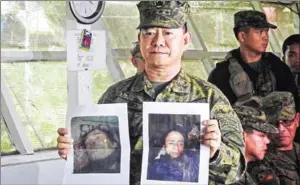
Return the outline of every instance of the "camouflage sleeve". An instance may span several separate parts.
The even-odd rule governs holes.
[[[280,181],[275,171],[276,167],[274,166],[270,160],[265,157],[263,160],[257,161],[249,162],[249,165],[247,167],[247,171],[252,178],[254,180],[256,184],[265,185],[280,185]]]
[[[210,184],[230,184],[239,180],[245,172],[246,166],[244,155],[244,144],[242,132],[242,127],[239,119],[234,111],[231,106],[229,102],[219,89],[214,88],[211,92],[210,102],[211,108],[211,119],[216,119],[218,120],[222,138],[222,142],[216,157],[211,161],[209,166],[210,172]]]
[[[114,97],[115,99],[116,90],[114,89],[117,89],[113,87],[115,86],[110,86],[104,93],[98,101],[98,104],[104,104],[113,103]]]

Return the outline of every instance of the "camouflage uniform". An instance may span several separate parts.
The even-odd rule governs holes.
[[[244,100],[254,95],[257,96],[265,96],[274,91],[287,91],[293,93],[296,102],[299,102],[299,98],[297,93],[297,89],[292,75],[287,65],[280,60],[281,59],[269,52],[263,52],[260,61],[250,64],[245,62],[242,56],[239,48],[227,53],[224,61],[217,64],[215,69],[209,75],[208,81],[216,85],[225,95],[229,100],[231,104],[241,100]],[[276,28],[276,26],[268,23],[265,14],[261,12],[252,10],[247,10],[238,12],[234,16],[234,29],[236,32],[241,28],[249,27],[256,28]]]
[[[244,143],[242,139],[242,128],[239,120],[225,96],[213,85],[202,80],[189,76],[181,70],[161,91],[156,92],[152,84],[144,73],[139,74],[124,80],[110,87],[104,94],[99,101],[99,103],[127,103],[128,107],[128,112],[130,139],[132,151],[131,153],[130,176],[130,184],[140,184],[142,157],[142,114],[143,102],[206,102],[210,104],[210,113],[211,119],[217,119],[219,122],[219,127],[221,132],[222,142],[220,147],[214,158],[210,161],[209,168],[209,177],[211,185],[218,184],[229,184],[238,179],[245,170],[246,165],[244,158]],[[142,1],[137,5],[140,12],[140,24],[137,29],[152,27],[181,28],[186,22],[189,11],[189,5],[187,2],[169,1]]]
[[[295,143],[293,145],[293,150],[287,151],[281,151],[277,149],[274,143],[268,147],[268,151],[266,156],[265,156],[264,160],[257,164],[256,168],[265,169],[270,168],[274,169],[277,177],[280,181],[281,185],[300,185],[300,148],[299,144]],[[278,120],[294,120],[296,113],[295,109],[295,105],[292,94],[288,92],[274,92],[264,98],[263,99],[263,108],[267,115],[267,118],[270,123],[277,123]],[[290,152],[293,157],[291,157]]]
[[[265,133],[278,133],[278,130],[272,125],[267,123],[267,121],[266,116],[264,112],[259,110],[259,107],[257,108],[242,105],[240,106],[233,107],[238,116],[242,124],[243,128],[251,128],[258,131]],[[272,180],[273,183],[275,181],[272,179],[265,180],[266,179],[253,179],[249,173],[248,171],[249,169],[249,165],[247,167],[247,171],[241,179],[237,182],[232,185],[249,185],[266,184],[271,182],[271,180]],[[274,174],[274,172],[270,171],[269,174]],[[260,102],[257,102],[257,105],[260,105]],[[250,164],[250,166],[252,162],[247,163]],[[247,104],[250,102],[246,102]]]
[[[127,103],[128,107],[129,124],[130,138],[132,151],[131,158],[131,166],[130,170],[131,174],[130,180],[132,184],[138,184],[140,180],[142,159],[142,148],[140,143],[142,134],[142,109],[144,101],[149,102],[208,102],[210,105],[210,115],[212,119],[218,119],[220,130],[222,134],[222,141],[218,155],[215,160],[210,162],[209,169],[210,169],[209,174],[210,184],[229,184],[238,179],[245,169],[245,163],[243,154],[244,150],[244,144],[242,138],[242,129],[238,118],[224,95],[214,86],[209,83],[196,78],[192,77],[181,71],[161,92],[157,94],[152,86],[151,82],[147,78],[145,73],[140,74],[120,82],[110,87],[105,93],[99,101],[99,103]]]

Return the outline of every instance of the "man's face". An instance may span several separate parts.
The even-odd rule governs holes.
[[[250,27],[247,33],[243,32],[238,33],[241,34],[240,41],[241,45],[242,45],[250,51],[257,53],[262,53],[266,51],[268,45],[269,37],[268,33],[269,29],[270,28],[254,28]]]
[[[115,149],[113,145],[113,144],[108,137],[105,132],[101,131],[96,129],[88,134],[86,139],[85,142],[86,150],[88,154],[90,160],[98,160],[103,159],[107,157],[111,154],[112,154]]]
[[[286,52],[284,54],[284,60],[288,65],[290,68],[292,72],[300,72],[300,43],[294,43],[296,44],[289,45],[287,48]]]
[[[284,150],[287,149],[287,150],[293,147],[293,143],[296,131],[298,127],[299,123],[299,113],[297,113],[294,119],[289,121],[280,120],[277,124],[277,127],[279,131],[279,134],[277,134],[274,136],[272,141],[274,141],[276,145]]]
[[[265,133],[255,130],[254,129],[252,133],[244,133],[246,150],[246,155],[250,157],[249,158],[250,161],[261,160],[263,159],[267,151],[267,144],[271,143],[270,142],[270,141]]]
[[[163,68],[176,66],[180,67],[180,63],[183,52],[186,48],[190,40],[190,33],[184,33],[183,28],[173,29],[162,28],[152,27],[154,28],[142,29],[139,35],[139,40],[141,53],[145,60],[146,68]]]
[[[182,134],[178,132],[174,131],[171,131],[167,136],[165,140],[165,147],[164,145],[167,154],[172,158],[177,158],[179,157],[183,154],[184,150],[184,138]]]

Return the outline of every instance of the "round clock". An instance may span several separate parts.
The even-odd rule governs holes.
[[[69,1],[70,8],[73,15],[79,23],[84,24],[91,24],[95,22],[100,18],[102,14],[104,9],[105,1]]]

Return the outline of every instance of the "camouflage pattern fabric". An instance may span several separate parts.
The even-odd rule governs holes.
[[[256,185],[258,184],[254,182],[254,181],[248,172],[246,172],[238,182],[231,184],[234,185]]]
[[[260,160],[258,161],[252,161],[247,164],[247,170],[248,174],[249,174],[254,182],[259,185],[280,185],[280,182],[278,177],[275,172],[275,167],[270,163],[264,160]]]
[[[267,116],[268,121],[271,123],[277,123],[277,121],[282,120],[292,120],[295,118],[296,112],[294,100],[293,95],[289,92],[277,92],[275,91],[270,94],[262,99],[263,109]]]
[[[179,28],[184,25],[187,21],[187,16],[189,15],[190,11],[190,7],[188,3],[189,2],[171,1],[141,1],[137,6],[140,13],[140,24],[137,29],[147,28],[152,27],[176,28]]]
[[[219,122],[219,126],[222,136],[222,142],[215,160],[211,161],[209,165],[209,185],[222,184],[230,184],[238,180],[244,172],[246,167],[244,156],[244,145],[242,133],[242,128],[239,120],[236,114],[233,110],[228,101],[221,91],[211,84],[205,81],[192,77],[181,71],[160,93],[156,93],[150,81],[149,81],[144,73],[139,74],[119,82],[108,89],[101,98],[98,103],[127,103],[128,107],[128,112],[130,139],[132,151],[131,155],[130,178],[130,184],[139,184],[140,180],[142,159],[142,147],[141,143],[142,131],[142,112],[143,102],[208,102],[210,105],[210,113],[211,119],[217,119]]]
[[[300,183],[300,146],[298,143],[294,143],[294,149],[296,157],[295,161],[292,159],[282,151],[277,150],[275,147],[268,147],[270,148],[266,156],[265,155],[265,160],[272,164],[275,168],[275,172],[279,179],[281,184],[295,185],[299,185]]]
[[[260,65],[257,72],[258,72],[258,75],[256,79],[255,86],[255,95],[260,96],[265,96],[269,94],[274,91],[275,91],[276,87],[276,79],[274,74],[271,68],[270,61],[267,61],[266,58],[268,54],[269,53],[264,53],[264,54],[260,62]]]
[[[266,15],[263,13],[258,11],[252,10],[244,10],[246,11],[241,11],[236,13],[234,16],[234,28],[242,27],[246,27],[263,28],[270,28],[275,29],[278,27],[274,25],[267,22]]]
[[[236,101],[241,101],[249,99],[249,97],[253,96],[255,94],[252,82],[250,80],[247,74],[237,60],[232,54],[232,52],[231,51],[226,54],[225,60],[227,60],[231,63],[230,64],[228,68],[230,75],[229,83],[232,89],[238,100]]]
[[[264,112],[252,107],[246,106],[237,106],[239,107],[234,107],[234,109],[240,119],[241,122],[243,127],[249,127],[261,132],[268,133],[278,133],[278,132],[277,128],[270,124],[268,124],[266,116]]]
[[[272,169],[274,172],[275,177],[273,178],[277,180],[275,184],[273,181],[272,185],[280,185],[299,185],[300,183],[300,146],[298,143],[294,143],[294,150],[296,158],[297,159],[293,159],[288,156],[284,151],[281,151],[277,150],[275,146],[270,146],[268,147],[268,151],[263,161],[258,162],[260,163],[255,164],[256,169],[263,169],[264,171]],[[262,172],[255,171],[257,172],[253,172],[253,175]]]
[[[228,69],[230,73],[230,81],[229,81],[231,88],[239,101],[242,101],[248,99],[252,96],[265,96],[272,92],[276,89],[276,80],[268,60],[266,60],[268,53],[264,53],[261,59],[260,64],[258,71],[257,70],[258,75],[254,84],[251,82],[248,76],[238,61],[239,60],[232,55],[233,51],[233,50],[229,52],[228,52],[226,56],[226,60],[229,60],[230,64],[228,68]]]

